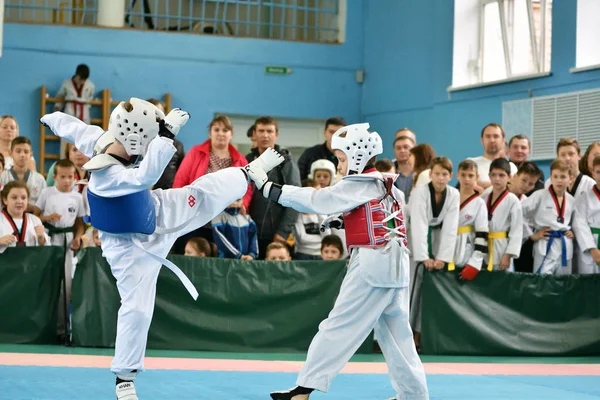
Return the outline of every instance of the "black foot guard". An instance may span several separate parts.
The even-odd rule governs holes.
[[[315,390],[313,389],[300,386],[297,386],[293,388],[288,390],[270,393],[271,399],[274,400],[291,400],[294,396],[308,394],[312,393]]]

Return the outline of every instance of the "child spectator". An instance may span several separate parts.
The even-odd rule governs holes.
[[[460,195],[457,189],[451,187],[447,184],[451,180],[453,165],[447,157],[436,157],[431,162],[431,169],[428,174],[430,183],[415,187],[411,195],[408,206],[410,218],[410,226],[409,230],[410,238],[409,244],[411,248],[411,277],[410,281],[411,289],[411,301],[410,318],[414,333],[414,339],[418,350],[420,350],[421,316],[421,305],[423,274],[423,267],[430,271],[443,269],[446,263],[450,263],[453,258],[456,245],[459,215]],[[410,150],[418,148],[424,145],[420,145]]]
[[[594,158],[590,171],[595,180],[596,184],[592,189],[584,192],[577,198],[576,203],[574,216],[573,227],[578,243],[577,261],[579,274],[589,274],[600,273],[600,170],[600,155]]]
[[[576,199],[580,193],[590,190],[595,184],[594,179],[580,172],[579,167],[581,158],[582,158],[580,146],[577,140],[570,138],[562,138],[557,145],[557,159],[564,162],[570,167],[573,178],[567,189],[568,193]],[[549,188],[551,184],[551,179],[548,179],[545,183],[545,189]]]
[[[336,235],[331,234],[324,237],[321,242],[321,256],[322,260],[337,260],[341,259],[344,253],[343,244],[341,239]]]
[[[267,246],[265,260],[270,261],[290,261],[291,259],[290,253],[288,247],[284,244],[280,242],[272,242]]]
[[[69,247],[73,250],[79,250],[82,237],[85,231],[85,227],[82,218],[85,214],[83,199],[80,193],[74,189],[75,171],[75,166],[69,159],[62,159],[55,164],[53,177],[55,186],[45,188],[36,203],[35,209],[35,213],[40,219],[48,230],[51,240],[51,245],[58,246],[65,246]]]
[[[48,244],[49,239],[45,233],[43,225],[39,218],[32,214],[26,212],[28,205],[29,190],[25,183],[17,181],[10,181],[3,188],[0,196],[4,207],[0,214],[0,253],[4,251],[7,247],[26,246],[43,246]]]
[[[56,96],[58,98],[64,98],[65,103],[55,103],[55,111],[62,111],[67,114],[71,115],[81,120],[87,124],[90,124],[90,102],[93,98],[95,91],[95,86],[89,78],[90,74],[89,67],[83,63],[77,66],[76,71],[72,78],[64,81]]]
[[[65,158],[71,161],[75,168],[75,178],[76,188],[79,193],[83,193],[90,175],[82,166],[90,160],[73,145],[71,143],[65,142],[64,150]],[[46,180],[47,186],[54,186],[54,170],[56,163],[55,163],[49,168]]]
[[[521,203],[517,197],[509,191],[507,187],[510,176],[511,167],[510,162],[505,159],[494,159],[490,165],[489,176],[493,188],[491,192],[482,196],[487,205],[488,217],[488,244],[487,269],[490,271],[494,269],[514,271],[513,258],[518,258],[520,253],[523,235],[523,214]]]
[[[375,163],[375,167],[379,172],[384,173],[392,174],[396,174],[396,170],[394,164],[391,160],[387,159],[380,159]]]
[[[298,218],[293,228],[292,233],[295,243],[295,252],[294,259],[299,260],[321,260],[321,246],[322,236],[329,234],[331,230],[327,229],[322,232],[320,230],[322,222],[326,219],[327,216],[308,213],[299,213]],[[308,178],[302,182],[302,187],[311,187],[318,189],[321,187],[316,180]],[[333,163],[326,160],[318,160],[313,163],[313,166],[320,161],[325,161],[333,166]]]
[[[535,191],[522,205],[524,218],[531,221],[536,232],[529,237],[535,242],[533,249],[534,269],[535,273],[550,274],[571,274],[573,251],[573,233],[570,226],[575,204],[574,199],[567,191],[568,185],[574,177],[571,167],[563,161],[555,160],[550,167],[551,177],[551,185],[548,189]]]
[[[527,198],[526,193],[531,192],[534,188],[536,183],[542,175],[542,173],[538,166],[534,163],[529,161],[524,161],[519,167],[516,174],[511,178],[508,186],[510,191],[522,201]]]
[[[335,165],[331,161],[324,159],[320,159],[312,163],[310,172],[308,176],[309,179],[314,179],[321,188],[325,187],[330,186],[335,183],[336,175],[336,169]]]
[[[29,190],[29,205],[26,211],[31,212],[40,195],[42,190],[47,187],[45,179],[40,173],[33,171],[29,169],[29,163],[32,152],[31,143],[29,139],[18,135],[11,143],[11,154],[14,164],[12,168],[4,171],[0,176],[0,186],[6,185],[10,181],[19,181],[25,183]]]
[[[188,240],[185,247],[185,256],[204,257],[211,257],[211,247],[209,243],[205,238],[199,237],[193,237]]]
[[[488,225],[486,205],[475,188],[478,180],[478,171],[477,164],[472,160],[468,159],[461,162],[458,167],[457,177],[460,184],[460,194],[459,225],[457,231],[457,236],[456,249],[454,255],[454,260],[449,266],[449,270],[453,270],[456,265],[464,268],[461,272],[461,278],[472,281],[482,268],[484,255],[488,252],[487,244],[488,240]]]
[[[219,258],[229,258],[247,260],[254,260],[258,255],[257,227],[255,223],[248,214],[241,214],[240,210],[242,206],[243,200],[239,199],[230,205],[216,217],[212,221],[213,236],[217,246]]]
[[[516,174],[511,179],[509,183],[509,190],[523,202],[527,197],[526,193],[532,192],[536,185],[542,175],[541,171],[535,163],[528,161],[524,161],[519,166]],[[524,229],[523,242],[519,258],[513,260],[515,271],[518,272],[532,273],[534,264],[533,255],[533,242],[529,237],[533,231],[530,226],[530,221],[524,220]],[[490,187],[485,191],[489,192],[493,189]]]

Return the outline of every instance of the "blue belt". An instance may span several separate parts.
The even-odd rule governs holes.
[[[551,249],[553,242],[555,238],[560,238],[562,242],[561,259],[562,263],[562,267],[567,267],[567,255],[566,248],[565,231],[550,231],[550,236],[547,243],[546,254],[536,272],[536,273],[540,273],[542,267]]]

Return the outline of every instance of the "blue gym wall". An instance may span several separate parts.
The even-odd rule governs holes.
[[[436,0],[348,0],[346,43],[339,45],[325,45],[254,39],[242,39],[183,34],[20,24],[4,24],[4,54],[0,60],[0,113],[12,113],[18,118],[22,133],[34,140],[34,151],[38,152],[39,87],[45,83],[53,94],[65,78],[69,77],[77,63],[90,64],[97,89],[110,88],[116,100],[133,95],[141,97],[159,97],[168,92],[172,93],[174,105],[189,108],[193,116],[189,128],[182,133],[182,139],[188,148],[206,138],[206,126],[215,112],[246,114],[269,114],[282,117],[315,118],[343,115],[351,122],[366,120],[383,136],[385,143],[390,144],[397,128],[407,125],[416,131],[419,142],[430,142],[440,154],[450,156],[454,162],[483,153],[478,137],[481,127],[492,121],[501,122],[501,105],[503,101],[588,89],[600,86],[600,70],[571,74],[568,69],[575,65],[576,0],[553,0],[552,76],[450,93],[446,89],[452,82],[453,2]],[[294,72],[287,76],[265,76],[263,69],[266,64],[290,66]],[[361,85],[355,82],[356,69],[365,69],[365,82]],[[394,156],[389,145],[384,155]]]
[[[416,131],[419,142],[427,142],[433,145],[439,155],[446,155],[456,163],[469,156],[477,156],[483,153],[479,138],[481,128],[490,122],[502,122],[501,106],[503,101],[528,98],[530,90],[533,96],[541,96],[600,87],[600,70],[569,74],[569,69],[575,66],[576,30],[576,0],[553,0],[551,77],[527,80],[450,93],[446,90],[452,79],[453,15],[453,2],[436,0],[377,0],[365,2],[365,50],[364,54],[365,80],[363,87],[361,112],[364,118],[381,133],[386,144],[391,143],[395,132],[399,127],[408,126]],[[391,146],[387,146],[386,156],[392,156]]]
[[[190,111],[192,118],[180,136],[187,148],[207,138],[207,126],[215,112],[286,117],[325,119],[335,115],[343,115],[350,121],[359,121],[361,86],[355,80],[355,71],[362,68],[363,35],[362,0],[352,0],[347,10],[348,28],[345,44],[329,45],[271,40],[218,37],[178,33],[166,33],[9,23],[4,25],[4,47],[0,65],[0,114],[13,114],[19,121],[21,134],[32,138],[35,155],[39,149],[39,123],[40,112],[39,89],[44,84],[54,96],[64,79],[71,77],[77,64],[86,63],[91,67],[91,78],[98,90],[110,88],[113,98],[121,100],[130,96],[159,98],[170,91],[174,105]],[[293,68],[292,74],[285,76],[264,75],[264,65],[281,65]]]

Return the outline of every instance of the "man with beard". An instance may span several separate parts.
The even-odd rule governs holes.
[[[494,123],[490,123],[484,127],[481,133],[481,140],[484,150],[483,156],[471,158],[478,166],[479,179],[477,185],[475,185],[475,190],[481,193],[491,185],[489,174],[489,169],[493,160],[500,158],[505,147],[505,134],[500,124]],[[510,165],[511,171],[511,176],[517,173],[517,168],[511,161]]]

